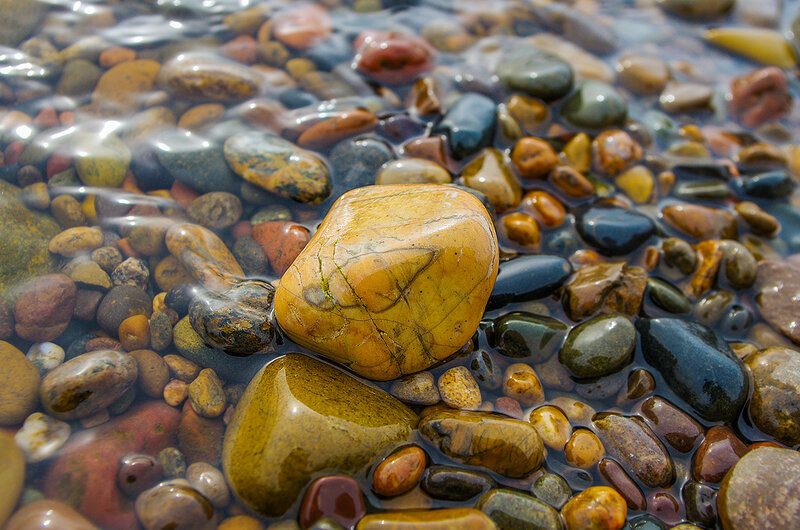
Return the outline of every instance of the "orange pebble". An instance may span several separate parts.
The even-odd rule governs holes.
[[[98,61],[103,68],[110,68],[124,62],[131,61],[136,58],[136,52],[131,49],[117,46],[107,49],[100,54]]]
[[[170,193],[174,200],[180,204],[183,208],[187,208],[190,203],[196,198],[201,195],[185,184],[177,180],[176,179],[170,189]]]
[[[124,349],[128,351],[133,351],[147,348],[149,344],[150,334],[149,323],[147,317],[142,314],[134,315],[123,320],[118,329],[119,339]]]
[[[121,252],[127,257],[140,257],[140,254],[133,249],[128,238],[126,237],[120,239],[116,241],[116,245]]]

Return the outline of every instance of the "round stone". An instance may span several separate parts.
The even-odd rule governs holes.
[[[403,494],[415,487],[423,474],[427,460],[425,452],[419,447],[411,446],[395,452],[384,459],[375,469],[372,480],[373,490],[380,495],[391,497]]]
[[[581,83],[565,101],[561,109],[561,114],[564,119],[577,127],[589,129],[596,129],[613,126],[623,126],[627,116],[627,102],[613,87],[600,81],[588,80]]]
[[[504,54],[497,68],[496,72],[502,82],[509,88],[549,102],[565,96],[571,89],[573,85],[573,71],[569,64],[554,55],[535,48],[521,47]]]
[[[472,499],[496,486],[496,482],[487,474],[458,467],[445,465],[433,465],[425,469],[420,482],[421,489],[427,494],[435,499],[460,502]]]
[[[636,343],[637,334],[634,325],[627,317],[618,315],[601,315],[579,325],[571,330],[564,344],[559,353],[559,361],[574,375],[578,377],[591,378],[612,374],[617,372],[630,362],[632,353]]]

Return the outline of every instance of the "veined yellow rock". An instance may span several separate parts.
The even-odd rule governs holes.
[[[797,58],[790,44],[778,31],[760,28],[715,28],[707,31],[704,36],[707,41],[725,49],[763,64],[777,66],[781,68],[793,68],[797,63]]]

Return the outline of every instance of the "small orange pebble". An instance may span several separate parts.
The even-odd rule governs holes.
[[[136,51],[132,49],[118,46],[105,49],[100,55],[98,61],[99,65],[104,68],[110,68],[124,62],[131,61],[136,59]]]
[[[195,199],[201,195],[185,184],[175,179],[170,189],[170,193],[173,199],[185,209]]]
[[[252,36],[246,35],[241,35],[227,42],[220,47],[220,53],[227,58],[244,64],[251,65],[256,62],[257,50],[258,43]]]
[[[119,250],[127,257],[140,257],[141,255],[133,249],[128,238],[122,238],[116,241],[116,245]]]
[[[386,457],[375,469],[372,481],[373,490],[380,495],[387,497],[393,497],[407,492],[414,488],[419,481],[426,466],[427,456],[421,448],[416,446],[410,446],[399,450]]]
[[[129,317],[122,321],[118,330],[119,339],[122,346],[126,351],[133,351],[143,349],[148,347],[150,337],[149,322],[146,316],[142,314],[138,314]]]

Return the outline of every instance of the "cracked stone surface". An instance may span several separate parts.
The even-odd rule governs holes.
[[[377,380],[387,380],[422,370],[453,353],[467,342],[476,329],[495,281],[498,267],[498,244],[491,219],[479,200],[467,192],[455,187],[436,185],[361,187],[344,195],[336,202],[312,239],[282,278],[275,297],[275,315],[281,327],[295,342],[344,364],[362,376]]]

